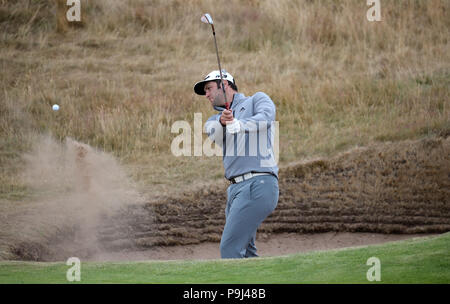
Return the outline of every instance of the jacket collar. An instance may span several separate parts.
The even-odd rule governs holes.
[[[236,92],[233,97],[233,102],[232,100],[231,108],[233,108],[238,104],[244,99],[245,99],[245,95],[241,93]],[[213,106],[214,109],[221,112],[225,110],[226,109],[225,107]]]

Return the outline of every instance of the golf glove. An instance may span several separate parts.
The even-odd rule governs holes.
[[[240,124],[238,120],[237,119],[233,119],[233,122],[229,124],[226,125],[227,132],[231,134],[234,134],[239,132],[240,130]]]

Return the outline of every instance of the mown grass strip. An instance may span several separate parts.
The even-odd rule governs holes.
[[[315,252],[278,257],[243,260],[174,261],[116,262],[81,262],[81,283],[236,283],[260,283],[267,284],[290,283],[434,283],[450,283],[450,232],[437,237],[418,238],[410,240],[357,248]],[[62,262],[52,263],[41,263],[4,261],[0,263],[0,283],[67,283],[66,272],[71,267]],[[377,257],[381,264],[381,282],[369,282],[365,276],[370,267],[365,264],[370,257]]]

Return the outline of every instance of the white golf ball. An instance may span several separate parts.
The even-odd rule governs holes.
[[[54,111],[58,111],[59,109],[59,105],[55,104],[52,106],[52,108]]]

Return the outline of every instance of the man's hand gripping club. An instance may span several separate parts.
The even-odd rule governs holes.
[[[220,117],[220,123],[225,126],[226,126],[227,130],[227,132],[232,134],[237,133],[240,131],[240,124],[238,120],[234,119],[233,114],[231,110],[226,109],[226,110],[223,111]]]

